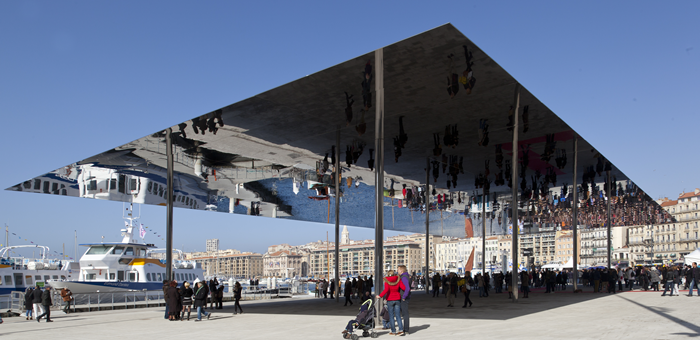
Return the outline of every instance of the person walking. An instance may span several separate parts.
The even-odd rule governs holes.
[[[410,325],[409,304],[411,293],[410,278],[409,274],[405,265],[398,265],[398,273],[402,283],[406,287],[402,293],[400,306],[401,310],[401,315],[404,328],[404,333],[409,334],[410,329]]]
[[[329,285],[327,280],[324,279],[322,284],[322,288],[323,298],[328,298],[328,289]]]
[[[455,273],[449,273],[448,275],[449,289],[447,295],[448,299],[448,303],[447,307],[454,307],[454,304],[458,289],[457,277]]]
[[[332,299],[334,298],[335,290],[336,286],[335,279],[331,279],[330,282],[330,298]]]
[[[352,283],[349,278],[347,278],[344,287],[344,292],[345,302],[344,306],[347,306],[349,302],[351,306],[352,305],[354,304],[351,299],[352,293]]]
[[[394,270],[389,270],[386,277],[383,279],[384,283],[384,289],[381,294],[377,295],[376,298],[380,299],[386,296],[387,300],[387,308],[389,312],[390,325],[391,331],[388,335],[393,335],[400,336],[404,334],[403,324],[400,315],[401,311],[400,307],[401,297],[399,290],[405,290],[406,288],[398,276],[396,276]],[[396,326],[398,324],[398,331],[397,333]]]
[[[192,289],[189,282],[184,282],[180,295],[181,295],[181,300],[182,308],[180,320],[185,320],[185,311],[187,311],[187,321],[189,321],[191,312],[191,308],[193,301],[193,297],[194,293]]]
[[[72,292],[67,288],[63,288],[61,291],[61,296],[64,302],[63,312],[67,314],[70,313],[70,308],[71,302],[73,298],[72,296]]]
[[[38,316],[43,314],[44,312],[42,305],[42,292],[41,287],[37,286],[36,287],[32,293],[33,312],[35,319],[39,317]]]
[[[469,271],[468,270],[465,274],[465,281],[464,286],[462,286],[461,290],[465,297],[464,305],[461,307],[464,308],[471,307],[472,303],[469,296],[470,296],[471,288],[474,284],[474,282]]]
[[[241,309],[240,302],[242,294],[242,288],[239,282],[237,280],[234,286],[234,302],[235,300],[234,309],[234,315],[237,314],[237,310],[240,310],[240,313],[243,314],[242,307]]]
[[[529,284],[529,273],[526,271],[522,271],[521,274],[521,289],[523,293],[523,298],[529,298],[529,291],[530,293]]]
[[[217,305],[216,309],[223,309],[223,304],[224,289],[224,285],[222,284],[218,286],[216,293],[217,301]]]
[[[435,297],[439,295],[439,290],[441,281],[440,277],[438,273],[435,273],[432,279],[432,288],[433,294],[432,292],[433,297]]]
[[[692,292],[695,287],[697,291],[697,295],[700,296],[700,268],[697,267],[697,262],[693,262],[692,264],[692,268],[690,268],[689,278],[691,281],[689,285],[689,292],[688,296],[692,297]]]
[[[26,316],[26,320],[33,320],[33,293],[34,289],[31,286],[26,289],[25,294],[25,299],[24,304],[25,302]]]
[[[659,283],[661,282],[661,278],[660,278],[658,269],[656,267],[652,267],[649,271],[650,280],[653,292],[654,291],[659,291]]]
[[[194,321],[201,321],[202,313],[209,319],[212,313],[208,313],[203,309],[206,307],[207,291],[205,287],[204,288],[205,283],[201,282],[197,282],[197,286],[195,292],[194,305],[197,310],[197,319]]]
[[[50,311],[50,307],[53,305],[52,302],[50,290],[50,286],[44,286],[45,290],[42,292],[41,297],[41,304],[44,309],[44,312],[36,318],[37,322],[40,322],[41,318],[45,316],[46,316],[46,322],[53,322],[51,319]]]
[[[217,289],[218,283],[219,282],[214,279],[210,279],[209,283],[210,301],[210,305],[209,309],[213,309],[216,307],[217,295]]]

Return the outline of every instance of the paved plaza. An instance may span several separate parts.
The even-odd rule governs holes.
[[[547,294],[536,291],[530,294],[530,298],[514,303],[507,299],[507,294],[492,294],[487,298],[480,298],[475,290],[471,296],[474,303],[472,308],[461,308],[463,296],[458,297],[455,308],[448,308],[444,296],[434,298],[422,292],[414,293],[411,303],[411,334],[407,336],[413,339],[432,339],[448,337],[502,339],[518,338],[523,339],[674,339],[700,336],[700,297],[686,297],[687,290],[677,297],[662,297],[656,292],[625,292],[612,295],[587,292],[575,294],[570,291]],[[246,314],[233,315],[232,303],[225,303],[223,310],[215,310],[211,320],[199,322],[170,322],[163,319],[163,307],[77,313],[67,315],[54,311],[54,323],[26,321],[24,317],[5,318],[0,328],[2,338],[107,339],[184,339],[188,338],[265,339],[342,339],[341,332],[347,323],[358,311],[359,303],[345,308],[342,302],[305,296],[287,299],[244,302],[242,306]],[[389,338],[388,331],[379,329],[379,338]]]

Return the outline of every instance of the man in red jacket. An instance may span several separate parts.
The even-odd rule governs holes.
[[[377,295],[377,299],[380,299],[386,296],[387,300],[387,308],[389,312],[390,324],[391,331],[388,335],[395,335],[400,336],[404,334],[403,324],[400,316],[401,312],[401,295],[398,290],[406,290],[406,286],[402,283],[400,279],[393,270],[389,270],[386,277],[384,279],[384,289],[381,294]],[[394,321],[395,321],[399,329],[397,333],[396,330]]]

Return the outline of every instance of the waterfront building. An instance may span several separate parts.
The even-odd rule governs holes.
[[[206,275],[213,275],[237,278],[238,279],[246,279],[263,276],[263,261],[262,254],[246,252],[245,253],[214,256],[194,257],[191,259],[201,264]]]
[[[374,275],[374,241],[344,245],[340,246],[339,265],[340,275],[354,276],[367,276]],[[410,273],[420,273],[425,259],[421,257],[421,249],[418,244],[408,241],[384,241],[384,266],[383,270],[396,269],[398,265],[405,265]],[[333,253],[334,249],[334,244],[328,243],[328,250],[323,247],[313,250],[310,255],[310,275],[316,277],[322,277],[326,278],[335,276],[333,273],[335,266]]]
[[[213,252],[218,251],[219,247],[219,239],[210,239],[206,240],[206,251],[209,252]]]

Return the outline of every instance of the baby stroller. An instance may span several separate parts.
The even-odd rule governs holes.
[[[367,299],[361,306],[360,310],[355,319],[349,321],[347,326],[343,333],[343,338],[355,340],[359,339],[358,335],[353,333],[356,330],[362,330],[362,337],[368,337],[377,338],[379,334],[374,331],[375,324],[374,320],[375,314],[375,310],[372,299]]]

